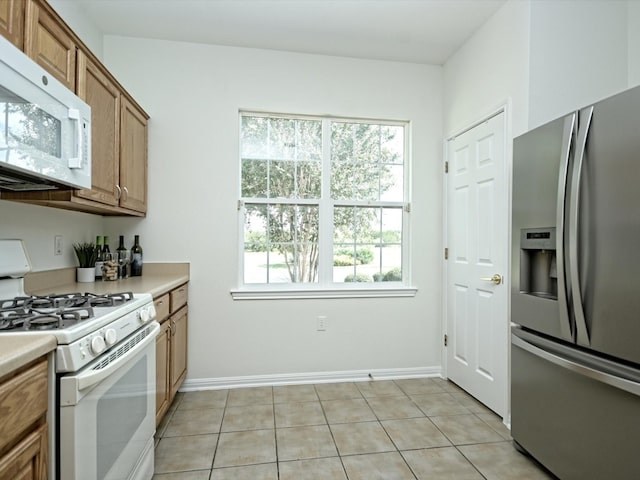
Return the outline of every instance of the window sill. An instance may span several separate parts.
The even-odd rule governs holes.
[[[233,300],[267,300],[272,299],[276,300],[289,299],[317,299],[360,298],[410,297],[414,297],[417,292],[417,287],[403,287],[367,288],[313,289],[248,289],[237,289],[230,292]]]

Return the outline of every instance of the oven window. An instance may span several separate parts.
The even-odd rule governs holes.
[[[147,415],[148,378],[147,365],[147,357],[143,356],[128,372],[101,397],[97,405],[97,478],[103,480],[120,456],[124,448],[128,446],[135,433]]]

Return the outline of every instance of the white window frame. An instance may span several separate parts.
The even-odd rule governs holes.
[[[238,181],[239,190],[238,213],[238,287],[230,291],[234,300],[285,299],[330,298],[412,297],[418,292],[416,287],[411,286],[410,252],[411,174],[411,159],[410,150],[411,122],[405,121],[328,116],[319,116],[284,114],[246,110],[240,110],[238,117],[238,139],[239,179],[242,178],[241,146],[242,116],[246,115],[288,119],[317,120],[322,122],[322,188],[320,201],[304,199],[286,199],[288,203],[303,205],[306,204],[319,205],[319,230],[331,233],[319,236],[319,258],[333,258],[333,209],[337,206],[374,207],[399,207],[403,209],[402,224],[402,254],[401,267],[403,280],[396,282],[333,282],[333,262],[320,261],[318,273],[318,283],[263,283],[247,284],[243,283],[244,273],[244,231],[245,213],[241,181]],[[331,198],[330,188],[331,158],[331,122],[341,122],[400,126],[404,127],[403,190],[403,200],[399,202],[383,201],[374,201],[335,200]],[[246,199],[248,203],[259,203],[270,204],[279,203],[277,198],[253,199]]]

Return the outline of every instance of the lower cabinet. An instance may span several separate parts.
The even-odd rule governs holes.
[[[171,397],[172,401],[186,376],[187,370],[187,307],[185,306],[170,318],[171,326]]]
[[[170,404],[170,383],[169,374],[171,341],[170,322],[167,318],[161,325],[161,329],[156,340],[156,425],[160,423]]]
[[[0,478],[5,479],[28,480],[47,480],[47,465],[48,431],[47,424],[44,424],[31,433],[26,437],[0,460]]]
[[[186,303],[187,299],[187,285],[185,284],[154,300],[158,320],[161,326],[160,332],[156,340],[156,424],[159,424],[169,408],[186,376],[187,371],[188,308]]]
[[[48,475],[48,427],[46,418],[48,395],[48,362],[46,358],[17,372],[0,381],[0,411],[2,419],[0,423],[0,479],[33,480],[46,480]]]

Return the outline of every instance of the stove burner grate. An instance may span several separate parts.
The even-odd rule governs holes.
[[[27,319],[27,330],[46,330],[57,329],[62,327],[62,319],[59,315],[53,314],[41,314]]]
[[[44,296],[18,296],[12,299],[0,300],[0,331],[19,330],[50,330],[66,328],[78,323],[98,316],[94,309],[104,307],[116,307],[134,299],[133,292],[122,292],[110,294],[77,293],[55,294]]]

